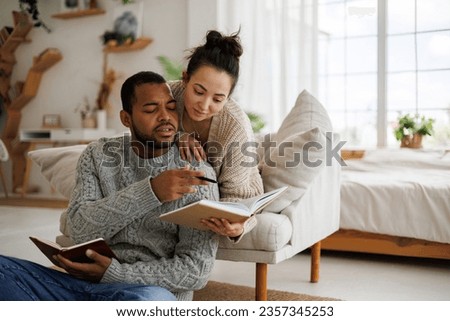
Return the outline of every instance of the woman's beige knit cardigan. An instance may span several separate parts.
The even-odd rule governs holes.
[[[263,183],[258,168],[258,160],[256,156],[255,140],[249,119],[245,113],[234,100],[230,98],[221,111],[213,117],[211,124],[208,140],[207,147],[208,160],[214,168],[218,179],[220,195],[221,201],[233,201],[252,197],[263,193]],[[179,114],[180,127],[179,130],[183,131],[182,124],[182,117],[184,109],[184,93],[185,89],[182,81],[176,81],[174,82],[169,82],[173,95],[177,102],[177,107]]]

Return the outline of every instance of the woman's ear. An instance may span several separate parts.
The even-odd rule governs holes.
[[[131,126],[131,115],[127,112],[123,110],[121,110],[120,113],[120,118],[122,123],[125,127],[130,128]]]
[[[188,71],[183,71],[182,74],[182,79],[184,86],[185,84],[185,87],[188,82],[190,77],[189,76],[187,72]]]

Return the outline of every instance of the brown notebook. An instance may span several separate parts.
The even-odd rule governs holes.
[[[87,249],[91,249],[100,254],[112,258],[117,258],[113,252],[107,244],[104,239],[100,238],[83,243],[68,247],[62,247],[58,244],[53,242],[36,237],[30,236],[31,241],[42,251],[53,264],[60,266],[59,262],[52,257],[55,255],[60,254],[66,258],[74,262],[83,263],[92,263],[93,261],[85,255]]]

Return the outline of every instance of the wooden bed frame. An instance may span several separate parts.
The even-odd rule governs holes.
[[[344,251],[366,253],[390,255],[428,258],[443,259],[450,260],[450,244],[434,242],[410,238],[371,233],[352,230],[347,230],[341,229],[320,242],[322,250]]]
[[[415,257],[443,259],[450,260],[450,244],[429,241],[411,238],[372,233],[353,230],[341,229],[320,242],[322,250],[344,251],[366,253]],[[343,150],[340,155],[344,160],[349,159],[361,159],[364,155],[364,150]]]

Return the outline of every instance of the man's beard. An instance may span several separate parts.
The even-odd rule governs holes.
[[[162,141],[164,142],[159,141],[152,135],[147,135],[141,132],[134,126],[133,127],[134,136],[134,141],[142,145],[148,153],[148,149],[150,148],[153,150],[158,150],[170,148],[174,143],[174,141],[169,142],[167,141]]]

